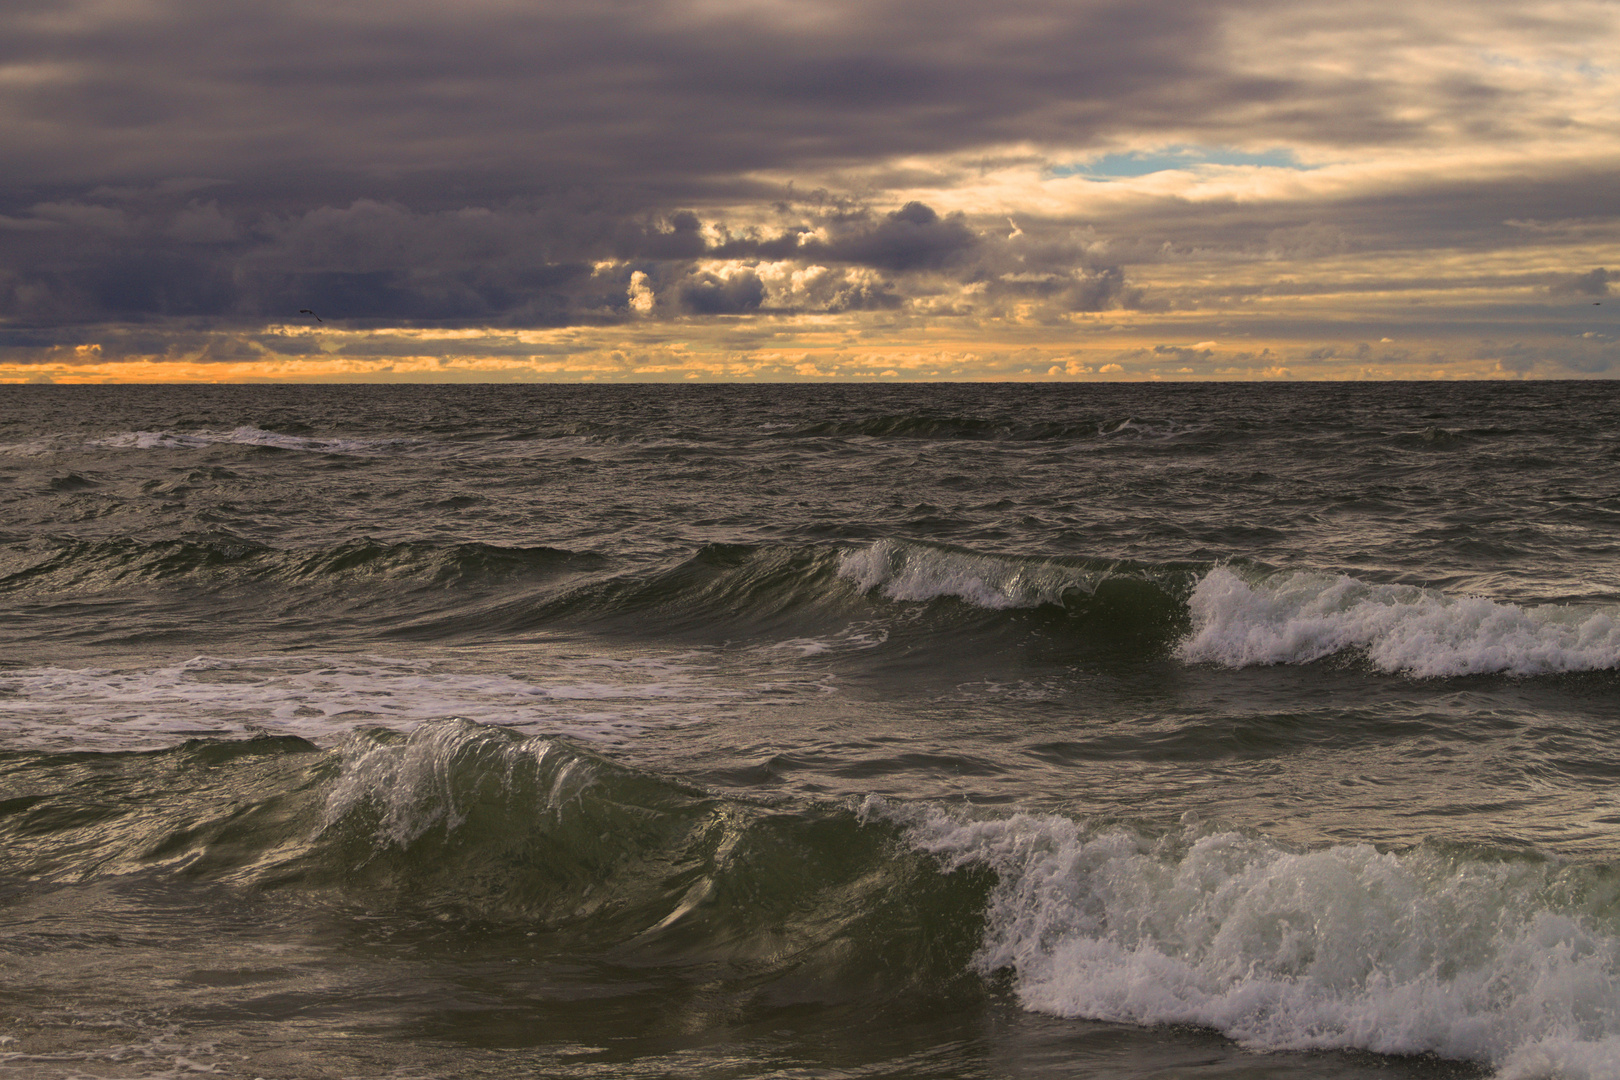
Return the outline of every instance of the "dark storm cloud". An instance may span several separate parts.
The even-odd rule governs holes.
[[[888,270],[941,269],[959,260],[979,242],[959,214],[943,220],[931,207],[913,200],[890,214],[873,228],[845,237],[841,242],[824,246],[812,245],[807,254],[813,256],[823,250],[829,260],[868,265]]]
[[[89,201],[38,204],[0,233],[0,314],[16,324],[39,326],[200,318],[236,324],[292,319],[305,307],[347,324],[554,326],[613,322],[636,317],[632,284],[638,272],[657,301],[654,315],[732,315],[762,310],[839,312],[895,308],[904,303],[909,278],[926,293],[955,282],[989,281],[989,293],[1045,292],[1069,296],[1076,311],[1105,306],[1119,297],[1119,276],[1075,280],[1072,270],[1091,261],[1068,246],[1033,246],[1016,256],[1001,241],[915,200],[887,213],[851,207],[782,209],[799,224],[753,238],[733,236],[689,210],[634,217],[584,210],[512,206],[419,212],[400,204],[366,199],[285,216],[234,209],[222,199],[122,192],[116,204]],[[733,265],[721,274],[704,264],[718,260],[751,263],[790,261],[809,270],[788,293],[771,297],[756,269]],[[1033,267],[1066,278],[1054,287],[1001,278]]]
[[[863,209],[840,207],[830,213],[813,211],[810,216],[819,229],[801,223],[785,231],[762,237],[728,238],[712,250],[711,255],[721,258],[795,259],[803,261],[865,265],[890,271],[935,270],[962,263],[982,241],[960,214],[942,216],[931,207],[919,201],[911,201],[893,211],[877,216]]]
[[[243,178],[260,174],[380,177],[393,170],[464,175],[512,173],[678,185],[695,176],[729,176],[743,170],[927,152],[1031,138],[1074,137],[1121,122],[1176,125],[1212,112],[1278,99],[1294,88],[1206,67],[1228,5],[1034,0],[992,6],[965,2],[807,3],[799,7],[602,0],[546,3],[277,3],[223,5],[194,0],[113,0],[95,3],[10,4],[0,20],[0,62],[16,66],[6,97],[20,151],[6,168],[13,183],[79,182],[100,173],[111,183],[189,175]]]
[[[765,294],[764,284],[753,271],[744,271],[725,278],[711,272],[696,272],[681,283],[680,290],[681,301],[688,310],[700,314],[736,314],[757,310],[763,302]]]

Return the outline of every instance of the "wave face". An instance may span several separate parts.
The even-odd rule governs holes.
[[[425,723],[406,736],[378,729],[356,733],[332,752],[295,737],[190,742],[173,749],[135,754],[0,755],[0,771],[37,793],[0,804],[0,827],[12,874],[41,886],[135,878],[228,886],[305,905],[362,909],[381,917],[495,925],[547,936],[552,946],[660,963],[724,965],[735,977],[780,982],[821,999],[962,991],[974,979],[967,963],[980,933],[988,873],[946,873],[926,854],[896,848],[894,829],[865,827],[851,810],[837,806],[766,806],[716,796],[556,739],[531,737],[462,720]]]
[[[526,739],[457,722],[426,727],[404,740],[361,737],[345,747],[340,772],[326,791],[317,841],[297,866],[307,886],[337,886],[370,898],[393,893],[415,906],[533,924],[602,945],[654,949],[740,964],[765,974],[812,967],[823,982],[860,985],[889,970],[905,985],[953,984],[967,976],[965,960],[978,933],[986,874],[944,875],[930,859],[895,853],[886,830],[865,830],[848,810],[809,807],[769,809],[725,799],[630,768],[553,740]]]
[[[1156,1025],[1187,1024],[1213,1028],[1247,1046],[1267,1050],[1358,1049],[1397,1055],[1431,1054],[1489,1064],[1504,1077],[1609,1078],[1620,1063],[1620,874],[1611,867],[1578,866],[1435,844],[1395,853],[1355,844],[1296,852],[1259,837],[1198,827],[1157,836],[1118,826],[1092,828],[1066,818],[1023,815],[982,821],[927,806],[896,806],[872,799],[862,811],[871,819],[901,823],[912,846],[940,857],[947,868],[992,868],[998,880],[987,905],[987,929],[973,966],[985,976],[1007,970],[1025,1007],[1056,1016]]]
[[[1306,663],[1347,650],[1356,650],[1381,670],[1423,677],[1449,677],[1490,673],[1526,676],[1620,668],[1620,606],[1518,605],[1477,597],[1454,597],[1411,586],[1369,584],[1347,576],[1312,573],[1283,573],[1249,581],[1229,568],[1217,567],[1201,578],[1189,600],[1194,629],[1176,648],[1182,659],[1231,666]]]

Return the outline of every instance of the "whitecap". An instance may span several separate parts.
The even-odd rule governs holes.
[[[1188,600],[1194,628],[1176,650],[1183,660],[1230,666],[1305,663],[1348,649],[1360,649],[1378,669],[1424,677],[1446,677],[1486,673],[1532,675],[1620,668],[1620,607],[1549,604],[1521,605],[1472,596],[1453,596],[1412,586],[1370,584],[1348,576],[1306,572],[1286,572],[1251,580],[1224,566],[1212,569],[1199,582]]]

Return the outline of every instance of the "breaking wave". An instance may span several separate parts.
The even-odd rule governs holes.
[[[1361,657],[1375,670],[1425,679],[1494,674],[1525,677],[1620,669],[1620,607],[1612,604],[1523,604],[1319,572],[989,553],[918,541],[885,539],[858,546],[709,544],[678,560],[658,562],[552,548],[355,540],[325,550],[280,549],[222,531],[167,540],[117,539],[17,546],[0,553],[0,591],[58,594],[187,587],[237,600],[258,591],[270,610],[291,618],[315,601],[381,616],[389,633],[419,638],[517,633],[555,624],[609,624],[634,634],[755,633],[817,639],[859,620],[879,619],[916,633],[997,634],[1008,648],[1027,629],[1147,656],[1229,667],[1305,664],[1340,654]]]
[[[1505,1077],[1609,1078],[1620,1069],[1620,875],[1612,866],[1584,866],[1484,850],[1430,845],[1392,853],[1363,844],[1294,851],[1266,839],[1192,824],[1162,836],[1118,826],[1094,827],[1062,817],[1016,815],[987,821],[925,805],[894,806],[872,798],[862,810],[868,819],[902,824],[911,845],[940,857],[947,869],[991,869],[997,878],[986,907],[986,931],[972,964],[984,977],[1006,971],[1026,1009],[1063,1017],[1214,1028],[1248,1047],[1276,1050],[1360,1049],[1385,1054],[1430,1054],[1492,1065]]]
[[[88,444],[92,448],[117,449],[196,449],[217,445],[230,445],[347,456],[367,456],[395,451],[411,445],[414,441],[401,438],[380,439],[322,438],[276,432],[250,426],[243,426],[227,431],[200,430],[191,432],[151,431],[145,430],[115,434],[98,439]]]

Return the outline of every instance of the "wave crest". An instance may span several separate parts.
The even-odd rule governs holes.
[[[1044,560],[1023,560],[883,539],[865,547],[845,551],[840,558],[838,575],[854,582],[863,594],[877,589],[893,600],[925,602],[950,596],[978,607],[995,610],[1061,603],[1063,595],[1071,589],[1094,590],[1099,574]]]

